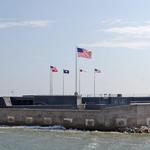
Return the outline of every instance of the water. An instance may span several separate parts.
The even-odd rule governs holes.
[[[150,134],[127,134],[111,132],[87,131],[70,130],[58,129],[58,127],[53,128],[49,127],[48,128],[34,127],[0,127],[0,150],[149,150],[150,148]]]

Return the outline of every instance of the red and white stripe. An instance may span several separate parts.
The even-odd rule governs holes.
[[[82,52],[78,52],[78,57],[82,57],[91,59],[92,57],[92,52],[87,50],[83,50]]]

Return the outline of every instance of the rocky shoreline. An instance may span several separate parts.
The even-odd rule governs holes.
[[[142,127],[129,127],[123,128],[119,128],[119,132],[128,133],[150,133],[150,127],[144,126],[140,126]]]

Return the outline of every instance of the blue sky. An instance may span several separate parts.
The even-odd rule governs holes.
[[[93,94],[93,72],[94,68],[100,69],[103,72],[100,74],[96,74],[96,94],[109,93],[114,94],[118,93],[129,94],[150,94],[150,30],[150,0],[64,0],[0,0],[0,96],[9,95],[42,94],[49,94],[50,78],[49,65],[58,66],[59,72],[54,74],[53,85],[54,94],[62,94],[62,69],[70,69],[70,74],[65,76],[65,94],[73,94],[75,85],[74,76],[76,46],[92,50],[93,58],[89,60],[82,58],[78,59],[78,67],[87,71],[81,74],[81,92],[83,95],[88,94]]]

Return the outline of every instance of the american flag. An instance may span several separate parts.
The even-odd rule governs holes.
[[[56,67],[52,66],[50,66],[51,71],[54,72],[58,72],[58,69]]]
[[[92,58],[92,52],[83,48],[77,48],[78,57],[82,57],[90,59]]]
[[[94,69],[94,72],[97,73],[101,73],[101,70],[98,69]]]

